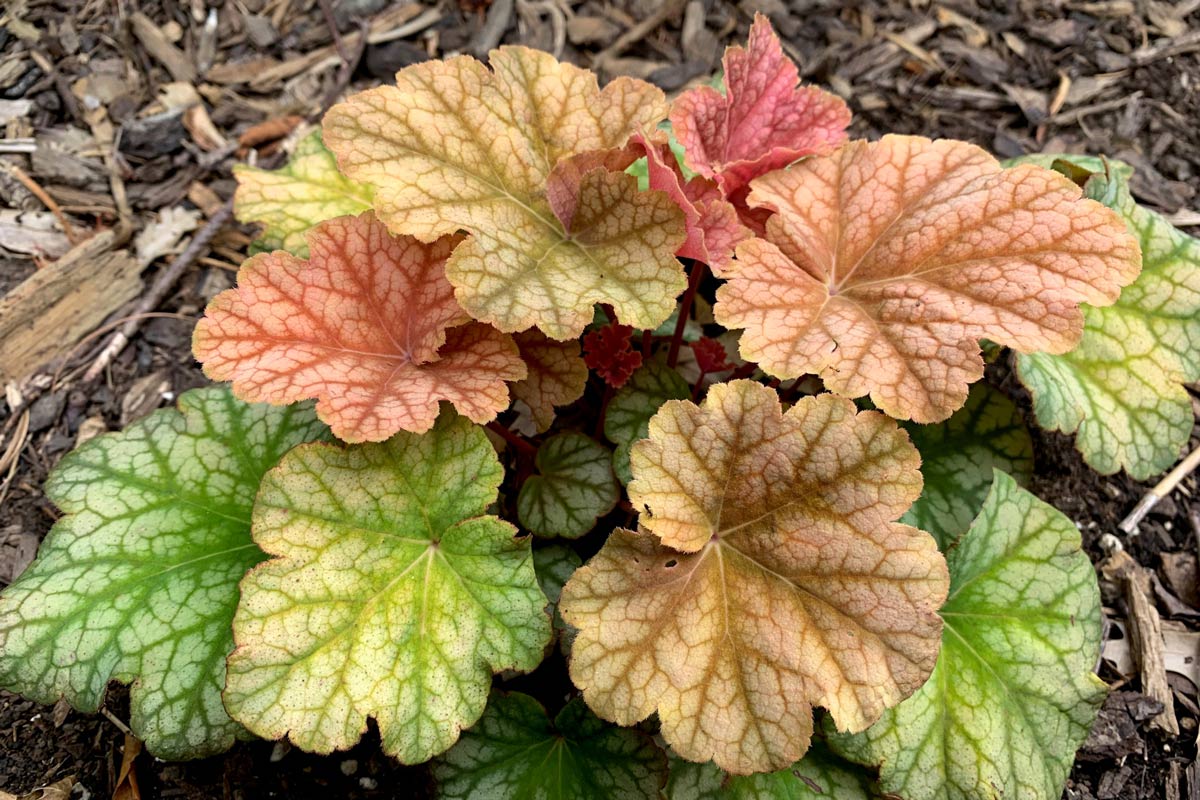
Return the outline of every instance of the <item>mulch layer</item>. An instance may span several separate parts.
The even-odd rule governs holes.
[[[179,275],[169,266],[232,196],[235,163],[279,164],[290,143],[346,92],[384,81],[409,63],[461,52],[482,56],[496,44],[520,42],[611,76],[630,73],[674,93],[713,74],[725,44],[743,40],[754,12],[768,13],[806,79],[844,96],[854,111],[853,135],[872,138],[893,132],[968,139],[1004,157],[1034,152],[1091,152],[1121,159],[1135,166],[1134,195],[1184,227],[1200,225],[1200,92],[1200,0],[1010,0],[995,2],[760,0],[456,0],[398,4],[377,0],[6,0],[0,20],[0,299],[90,234],[109,236],[95,262],[119,275],[85,296],[78,317],[40,332],[45,362],[0,365],[0,581],[4,586],[27,565],[58,513],[40,491],[49,469],[81,439],[120,427],[205,382],[190,353],[190,331],[208,299],[231,284],[253,230],[226,224]],[[1035,431],[1037,464],[1033,490],[1074,519],[1097,566],[1118,544],[1145,570],[1171,643],[1167,655],[1180,736],[1163,735],[1152,723],[1162,706],[1142,694],[1139,674],[1110,642],[1097,669],[1114,688],[1091,738],[1081,750],[1063,797],[1075,800],[1175,800],[1200,798],[1197,752],[1200,609],[1196,581],[1200,514],[1197,481],[1191,476],[1142,523],[1138,536],[1123,536],[1116,526],[1149,488],[1122,475],[1099,477],[1082,463],[1069,438]],[[384,757],[373,734],[350,752],[317,758],[269,741],[241,743],[225,756],[178,765],[143,754],[130,762],[143,798],[418,797],[427,794],[427,774]],[[18,795],[51,785],[75,798],[135,797],[122,773],[128,694],[114,686],[102,714],[85,715],[0,693],[0,790]],[[1119,586],[1100,576],[1113,641],[1128,612]],[[1002,362],[990,377],[1028,410],[1028,401]],[[129,318],[127,347],[105,350],[114,328]],[[70,232],[48,211],[47,198],[66,216]]]

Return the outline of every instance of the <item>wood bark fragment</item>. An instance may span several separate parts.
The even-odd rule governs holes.
[[[29,374],[42,365],[66,354],[80,339],[103,321],[107,316],[138,295],[142,287],[139,266],[126,250],[112,251],[118,237],[114,231],[103,231],[70,251],[57,261],[36,272],[0,300],[0,381],[15,380]]]
[[[1164,642],[1160,616],[1152,600],[1149,573],[1123,550],[1113,551],[1102,566],[1104,574],[1121,585],[1128,613],[1127,628],[1130,635],[1132,652],[1140,674],[1143,693],[1162,703],[1165,710],[1149,721],[1149,726],[1178,737],[1180,730],[1174,711],[1174,697],[1168,682],[1164,654]]]
[[[147,52],[165,67],[175,81],[193,83],[196,79],[196,71],[194,66],[184,53],[167,39],[159,26],[143,13],[135,12],[129,18],[132,30]]]

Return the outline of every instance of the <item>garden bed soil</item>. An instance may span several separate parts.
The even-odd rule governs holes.
[[[134,235],[183,209],[203,223],[231,193],[240,134],[270,120],[284,130],[318,115],[342,91],[387,79],[396,69],[424,57],[486,50],[490,42],[522,43],[553,50],[560,40],[566,60],[649,79],[672,93],[714,72],[723,44],[743,40],[753,11],[769,13],[807,79],[842,94],[855,112],[854,135],[874,138],[888,132],[968,139],[1005,157],[1031,152],[1101,152],[1135,165],[1134,195],[1185,225],[1199,224],[1200,124],[1200,4],[1144,1],[875,2],[604,0],[573,1],[571,22],[562,15],[568,4],[463,0],[403,7],[367,0],[332,3],[348,57],[363,19],[412,29],[367,46],[353,69],[345,67],[316,0],[247,0],[218,6],[216,32],[205,35],[206,3],[169,0],[115,3],[32,0],[16,4],[0,34],[0,99],[33,101],[27,121],[7,122],[7,139],[32,138],[53,157],[1,155],[46,188],[83,231],[129,221]],[[427,773],[382,756],[373,732],[350,752],[319,758],[271,742],[241,742],[224,756],[173,765],[142,754],[131,761],[137,789],[121,778],[128,693],[112,689],[103,715],[86,715],[0,693],[0,796],[75,783],[72,797],[211,798],[408,798],[428,795]],[[34,396],[26,438],[0,505],[0,587],[23,567],[58,514],[40,491],[48,472],[84,431],[113,430],[205,382],[190,354],[190,330],[207,300],[230,283],[249,230],[231,226],[167,292],[124,349],[92,384],[80,379],[104,337],[86,342],[44,374],[60,375],[51,388],[44,377],[18,387]],[[1100,477],[1083,464],[1069,437],[1035,430],[1036,470],[1031,489],[1077,522],[1091,559],[1100,565],[1115,537],[1137,562],[1161,578],[1155,596],[1166,625],[1190,634],[1200,631],[1195,582],[1200,488],[1191,476],[1144,521],[1137,536],[1126,536],[1116,527],[1148,488],[1122,475]],[[1157,708],[1140,693],[1139,678],[1102,659],[1100,674],[1115,687],[1091,740],[1082,748],[1063,796],[1076,800],[1171,800],[1200,797],[1196,760],[1197,690],[1184,677],[1171,675],[1181,736],[1163,736],[1148,724]],[[0,219],[0,297],[37,269],[27,238]],[[156,97],[192,87],[204,102],[208,120],[142,118]],[[0,208],[39,212],[43,207],[0,169]],[[1004,359],[989,369],[989,379],[1030,410]],[[1127,612],[1116,587],[1102,580],[1107,618],[1120,621]],[[105,160],[95,138],[121,130],[120,158]],[[560,696],[568,687],[544,684],[535,674],[512,685]],[[638,38],[621,35],[657,13],[664,21]],[[249,155],[267,164],[281,157],[270,139]],[[143,277],[147,288],[170,257],[154,260]],[[0,400],[5,445],[11,435],[10,406]],[[133,23],[137,13],[153,22],[150,31]],[[197,57],[212,66],[196,78]],[[187,63],[163,53],[163,40]]]

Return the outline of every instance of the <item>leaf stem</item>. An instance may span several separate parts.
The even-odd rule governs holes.
[[[487,428],[491,430],[500,436],[520,454],[527,456],[535,456],[537,452],[537,448],[531,443],[502,424],[497,420],[487,423]]]
[[[682,298],[677,322],[668,353],[667,365],[672,368],[676,366],[685,328],[690,314],[694,299],[707,267],[703,262],[693,260],[689,277],[689,284]]]
[[[730,381],[748,378],[754,373],[758,366],[756,362],[746,362],[739,367],[729,378]]]

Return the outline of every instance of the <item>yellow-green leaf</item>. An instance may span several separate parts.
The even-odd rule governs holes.
[[[1070,519],[1021,488],[1007,474],[997,471],[987,500],[971,528],[947,554],[951,578],[950,595],[940,613],[944,620],[943,644],[936,668],[925,686],[860,735],[830,737],[835,749],[853,760],[880,766],[882,789],[908,800],[1047,800],[1060,797],[1077,748],[1086,736],[1105,694],[1105,686],[1092,671],[1099,654],[1101,629],[1100,600],[1094,568],[1080,548],[1080,534]]]
[[[254,540],[273,558],[247,575],[233,626],[237,648],[230,658],[225,701],[232,715],[261,737],[289,739],[303,749],[323,753],[352,746],[365,730],[368,716],[376,719],[384,750],[405,763],[419,763],[448,748],[483,712],[493,673],[503,669],[530,670],[540,662],[551,635],[547,601],[537,585],[529,543],[510,524],[483,512],[495,499],[503,470],[482,429],[444,410],[434,428],[425,435],[402,433],[383,443],[345,447],[326,445],[296,448],[265,478],[254,511]]]
[[[269,251],[281,249],[303,258],[308,256],[308,244],[303,233],[318,223],[338,216],[359,214],[371,208],[374,191],[371,187],[349,180],[339,172],[333,154],[322,144],[321,135],[318,130],[300,141],[287,164],[281,169],[270,171],[243,165],[233,169],[239,185],[235,195],[235,213],[239,221],[260,223],[265,227],[255,245],[255,249]]]
[[[1143,480],[1168,469],[1178,458],[1193,429],[1193,410],[1183,383],[1200,379],[1200,241],[1182,233],[1157,213],[1138,206],[1128,189],[1129,168],[1118,163],[1099,164],[1093,159],[1062,157],[1052,162],[1059,168],[1084,171],[1086,195],[1117,211],[1140,243],[1144,265],[1139,278],[1123,290],[1115,306],[1085,308],[1084,334],[1077,348],[1065,354],[1034,353],[1018,356],[1018,374],[1033,396],[1035,414],[1043,427],[1076,434],[1076,445],[1090,466],[1106,475],[1125,469],[1134,479]]]
[[[261,477],[295,444],[329,436],[308,403],[284,409],[241,403],[223,386],[184,392],[176,409],[161,409],[118,433],[101,436],[64,457],[46,484],[46,495],[65,512],[42,544],[37,560],[0,596],[0,686],[48,704],[63,698],[88,713],[99,708],[110,680],[130,684],[130,727],[153,754],[168,759],[204,757],[224,750],[246,732],[227,715],[219,696],[225,681],[225,658],[233,647],[231,625],[241,577],[264,556],[251,540],[251,510]]]

